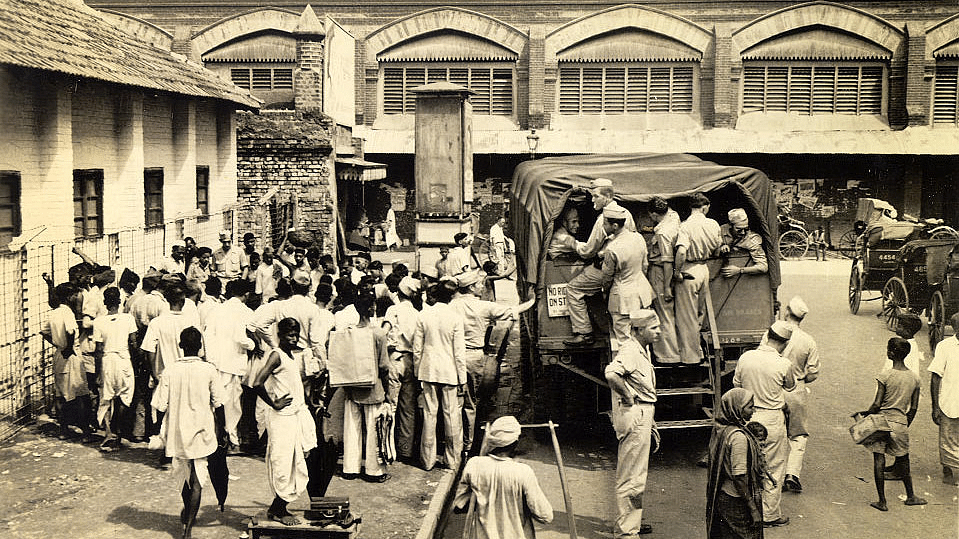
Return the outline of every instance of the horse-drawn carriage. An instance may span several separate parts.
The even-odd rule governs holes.
[[[881,295],[871,299],[882,300],[880,314],[889,329],[895,330],[900,314],[905,312],[926,313],[929,323],[930,345],[933,349],[942,338],[947,318],[959,310],[959,278],[953,277],[947,269],[952,251],[959,246],[959,239],[952,228],[937,223],[904,221],[894,221],[888,212],[892,207],[882,201],[864,198],[859,201],[858,234],[849,281],[849,308],[854,315],[859,311],[863,290],[881,290]]]

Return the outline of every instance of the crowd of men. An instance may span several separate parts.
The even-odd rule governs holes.
[[[165,447],[159,465],[172,468],[182,492],[184,536],[190,536],[203,486],[213,484],[222,509],[219,484],[228,476],[226,455],[264,451],[273,499],[268,516],[289,526],[298,522],[285,506],[307,490],[311,496],[324,496],[342,450],[342,477],[380,483],[389,480],[388,466],[396,460],[428,470],[438,466],[455,469],[472,447],[498,372],[496,356],[486,351],[487,328],[501,321],[511,321],[533,301],[512,308],[479,298],[489,287],[488,276],[461,254],[465,262],[439,278],[410,271],[403,263],[393,263],[390,274],[365,251],[344,258],[337,269],[331,256],[285,243],[275,253],[269,246],[258,253],[254,234],[244,234],[242,247],[234,247],[230,232],[221,232],[219,248],[198,247],[190,238],[173,246],[169,256],[154,263],[142,278],[125,268],[117,281],[115,271],[74,250],[84,261],[71,268],[69,281],[51,287],[51,313],[42,333],[58,350],[54,368],[60,435],[93,441],[94,430],[104,429],[101,451],[119,451],[124,440]],[[444,439],[440,456],[437,429],[440,415]]]

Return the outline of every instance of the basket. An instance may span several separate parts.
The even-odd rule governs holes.
[[[288,241],[296,247],[304,249],[313,246],[315,238],[312,232],[305,230],[292,230],[288,232],[287,237]]]
[[[884,416],[880,414],[863,415],[858,413],[851,416],[857,421],[849,429],[850,435],[855,443],[861,445],[865,445],[878,440],[884,436],[892,430]]]

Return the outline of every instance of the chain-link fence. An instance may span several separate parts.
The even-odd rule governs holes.
[[[193,237],[199,246],[219,247],[218,234],[221,230],[234,231],[238,208],[206,216],[176,219],[155,227],[123,230],[97,237],[57,243],[28,242],[17,250],[0,252],[0,442],[8,439],[23,426],[51,407],[54,395],[52,365],[55,349],[43,340],[40,331],[51,309],[48,303],[48,287],[42,275],[47,274],[56,284],[68,280],[68,268],[82,261],[72,250],[76,247],[99,264],[112,266],[119,277],[125,267],[142,276],[148,268],[169,254],[172,244],[186,237]]]

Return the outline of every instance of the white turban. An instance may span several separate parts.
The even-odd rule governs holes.
[[[493,449],[507,446],[517,441],[521,432],[521,427],[517,419],[513,416],[504,416],[493,421],[488,430],[486,438],[489,449]]]

